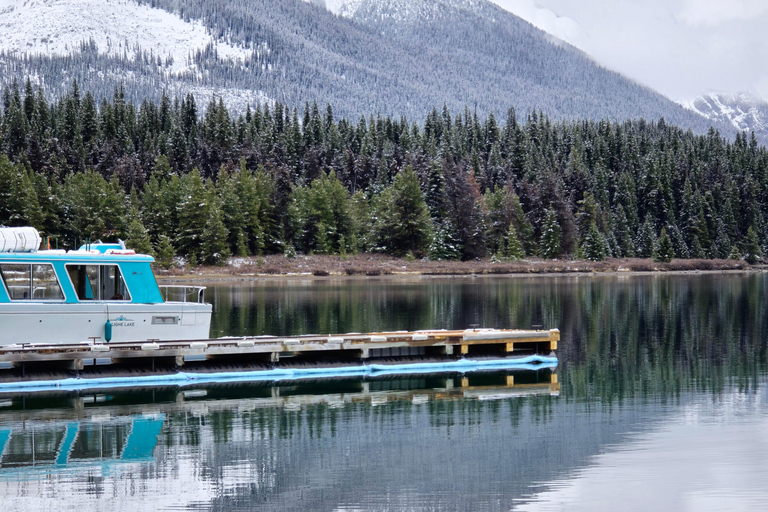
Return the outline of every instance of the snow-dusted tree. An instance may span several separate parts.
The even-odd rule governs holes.
[[[586,234],[582,238],[580,248],[580,255],[585,259],[593,261],[601,261],[605,259],[608,253],[608,245],[604,236],[598,230],[596,225],[593,221],[587,230]]]
[[[661,262],[670,262],[675,256],[671,239],[667,233],[666,228],[662,228],[662,230],[657,243],[653,255],[654,261]]]
[[[522,244],[517,234],[517,230],[515,229],[514,225],[510,224],[505,240],[503,253],[504,257],[516,260],[520,260],[526,255]]]
[[[398,256],[402,256],[409,252],[417,255],[426,253],[430,245],[432,224],[424,196],[419,186],[419,179],[412,167],[407,167],[394,177],[392,183],[382,194],[381,206],[378,213],[376,229],[378,237],[378,245],[386,252]]]
[[[546,210],[539,246],[539,252],[540,256],[546,259],[553,259],[559,257],[562,251],[561,244],[561,229],[557,219],[557,215],[552,208]]]
[[[450,220],[447,219],[437,226],[434,231],[434,235],[429,250],[429,258],[436,261],[447,260],[457,260],[461,259],[461,245],[452,224]]]
[[[202,234],[201,259],[203,263],[214,265],[224,265],[231,254],[228,241],[228,231],[223,221],[223,216],[220,204],[212,185],[208,190],[208,218]]]
[[[746,261],[751,264],[757,263],[762,258],[763,254],[756,231],[753,226],[750,226],[747,231],[744,250],[745,255],[744,256]]]

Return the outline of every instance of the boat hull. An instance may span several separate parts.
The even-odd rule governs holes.
[[[211,304],[182,302],[168,302],[152,304],[111,303],[22,303],[0,304],[0,346],[19,344],[42,344],[75,343],[83,341],[105,341],[105,327],[108,320],[111,324],[111,342],[152,340],[152,341],[205,339],[209,337],[212,308]]]

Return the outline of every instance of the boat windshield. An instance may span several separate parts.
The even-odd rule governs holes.
[[[5,264],[0,264],[0,277],[5,285],[11,300],[63,300],[64,298],[57,276],[51,264]]]
[[[77,295],[80,301],[106,301],[110,300],[121,301],[130,300],[130,295],[118,265],[73,265],[66,265],[67,271]]]

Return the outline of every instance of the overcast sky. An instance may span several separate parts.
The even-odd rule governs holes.
[[[606,66],[651,87],[676,101],[686,101],[708,92],[723,92],[727,93],[750,92],[768,99],[768,0],[491,0],[538,27],[580,48]]]

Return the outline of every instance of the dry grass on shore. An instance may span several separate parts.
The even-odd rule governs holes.
[[[393,275],[479,275],[635,272],[696,271],[729,271],[750,269],[750,265],[744,261],[734,260],[675,259],[667,264],[639,258],[613,259],[597,262],[582,260],[553,260],[529,259],[517,261],[492,261],[488,259],[465,261],[450,261],[410,260],[379,255],[362,254],[348,257],[317,255],[288,258],[282,255],[270,255],[262,257],[231,258],[226,266],[174,267],[166,271],[158,269],[158,277],[181,277],[187,275],[195,275],[228,277],[265,276],[370,276]]]

